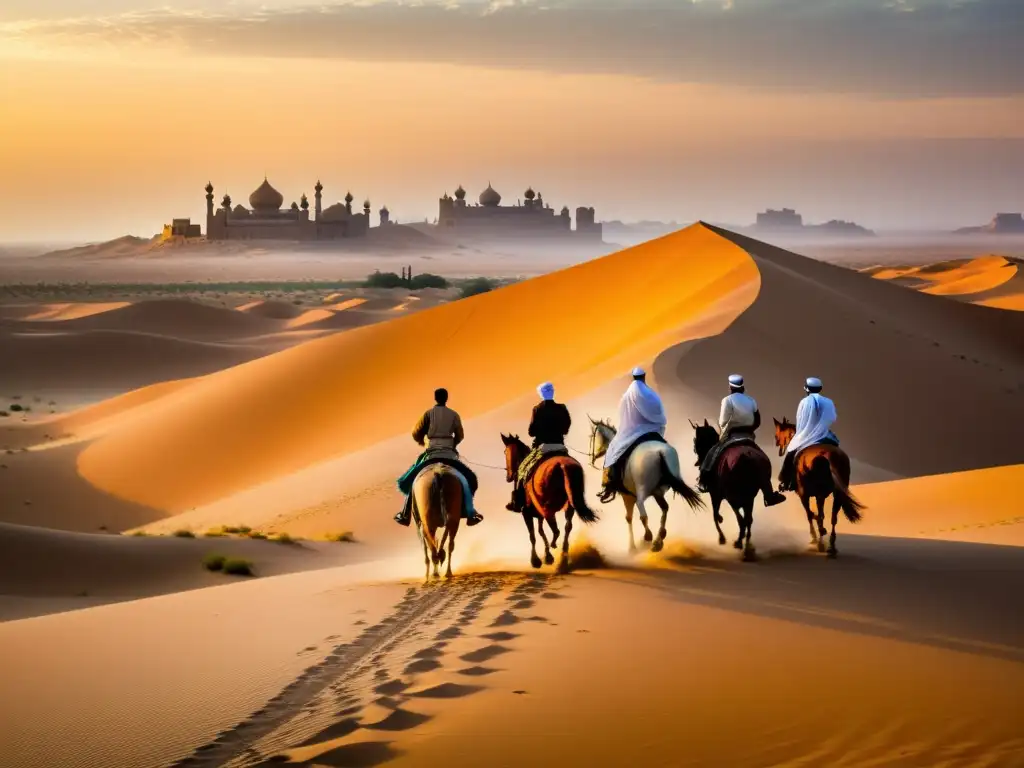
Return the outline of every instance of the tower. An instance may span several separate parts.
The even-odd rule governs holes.
[[[206,225],[207,237],[209,235],[214,214],[214,188],[211,181],[205,186],[206,196],[206,214],[207,220]]]
[[[315,187],[315,201],[314,206],[315,220],[319,220],[321,216],[322,206],[322,193],[323,187],[319,179]]]
[[[387,207],[385,206],[380,209],[379,213],[380,219],[380,226],[382,227],[387,226],[390,222],[390,213]]]
[[[363,212],[366,217],[368,227],[369,222],[371,211],[371,203],[369,199],[365,199],[363,205]]]
[[[344,199],[345,203],[346,210],[350,215],[352,212],[352,203],[354,198],[350,190],[346,195]]]

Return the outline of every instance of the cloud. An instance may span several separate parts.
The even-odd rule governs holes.
[[[36,42],[170,44],[197,54],[403,62],[435,62],[564,73],[622,74],[665,81],[717,84],[774,89],[860,93],[895,97],[1000,96],[1024,94],[1023,0],[487,0],[323,2],[308,6],[279,1],[275,4],[220,3],[217,10],[135,12],[103,18],[44,20],[7,25],[0,28]]]

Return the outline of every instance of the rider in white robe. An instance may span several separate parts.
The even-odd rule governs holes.
[[[656,434],[664,438],[667,421],[663,405],[659,395],[645,383],[646,374],[642,368],[637,367],[632,370],[633,380],[620,400],[618,419],[618,431],[610,443],[604,458],[604,469],[602,497],[611,498],[621,472],[619,460],[635,441],[647,434]]]
[[[832,442],[838,445],[838,439],[830,429],[837,419],[836,408],[832,400],[821,394],[822,384],[819,379],[812,377],[806,380],[805,390],[808,394],[801,401],[798,407],[796,417],[796,433],[789,444],[779,479],[783,489],[792,487],[795,478],[792,478],[796,457],[801,450],[810,446],[824,442]]]

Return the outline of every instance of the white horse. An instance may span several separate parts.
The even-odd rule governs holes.
[[[694,509],[705,506],[699,494],[685,483],[681,476],[679,455],[669,443],[650,441],[639,444],[631,453],[622,473],[622,485],[629,493],[622,496],[626,511],[626,519],[629,529],[630,551],[635,552],[637,548],[635,543],[632,524],[634,508],[638,508],[641,522],[645,530],[644,540],[651,543],[651,550],[657,552],[662,549],[667,533],[666,528],[667,514],[669,507],[665,497],[669,490],[675,491]],[[617,431],[610,423],[588,417],[592,426],[590,440],[590,464],[596,467],[596,460],[604,456]],[[653,497],[663,513],[657,539],[653,537],[644,503]]]

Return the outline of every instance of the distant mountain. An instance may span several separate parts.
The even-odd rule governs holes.
[[[972,227],[966,227],[955,230],[954,234],[1024,234],[1024,216],[1020,213],[997,213],[987,225]]]

